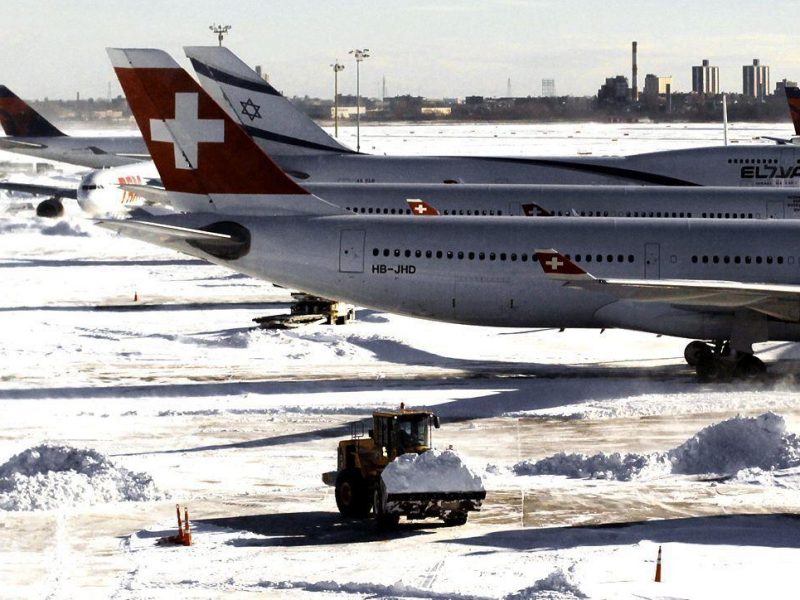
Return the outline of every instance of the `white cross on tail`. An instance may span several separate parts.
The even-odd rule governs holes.
[[[564,262],[560,260],[556,256],[552,256],[554,257],[544,262],[551,268],[552,271],[557,271],[560,267],[564,265]]]
[[[198,169],[198,145],[202,142],[208,142],[219,143],[224,142],[224,121],[220,119],[199,119],[198,110],[198,93],[175,93],[175,118],[164,120],[150,119],[150,135],[152,141],[173,143],[176,169]]]

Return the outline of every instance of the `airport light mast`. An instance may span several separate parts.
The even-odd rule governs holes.
[[[360,63],[367,58],[369,58],[369,49],[356,49],[349,51],[349,54],[353,54],[356,62],[357,72],[357,152],[360,152]]]
[[[228,33],[228,31],[233,27],[230,25],[221,25],[213,24],[208,27],[212,32],[217,34],[220,48],[222,45],[224,35]]]
[[[339,63],[337,58],[334,63],[329,66],[333,68],[334,74],[334,113],[335,133],[335,137],[338,137],[338,73],[343,70],[344,70],[345,66]]]

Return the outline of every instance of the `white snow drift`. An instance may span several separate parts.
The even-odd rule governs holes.
[[[645,455],[637,454],[601,453],[591,456],[574,453],[560,453],[535,462],[523,461],[513,465],[513,471],[518,475],[559,475],[575,478],[612,479],[625,481],[666,474],[708,474],[733,475],[745,469],[758,469],[766,471],[791,468],[800,465],[800,439],[794,434],[787,433],[784,418],[770,412],[756,417],[736,417],[707,427],[679,446],[667,452]]]
[[[387,465],[382,474],[382,479],[388,493],[475,491],[483,491],[483,485],[480,477],[467,467],[455,451],[431,449],[419,455],[412,453],[402,455]]]
[[[157,490],[152,478],[147,473],[135,473],[114,464],[105,456],[94,450],[44,444],[26,450],[14,456],[0,467],[0,509],[14,511],[46,510],[113,502],[158,500],[163,497]]]

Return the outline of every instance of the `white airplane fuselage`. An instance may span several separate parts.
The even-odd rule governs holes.
[[[141,137],[133,135],[131,136],[106,137],[97,136],[89,137],[69,136],[47,137],[0,137],[0,149],[41,159],[57,161],[95,169],[128,165],[150,159],[147,148]]]
[[[163,218],[160,222],[198,229],[220,221],[233,221],[250,231],[250,251],[235,260],[223,260],[182,241],[149,240],[281,285],[385,311],[450,322],[511,327],[621,327],[691,338],[730,339],[734,313],[723,310],[687,310],[663,302],[631,303],[606,294],[569,287],[546,278],[533,256],[537,248],[557,248],[600,278],[719,280],[781,284],[800,284],[800,225],[790,222],[612,219],[441,218],[336,216],[320,217],[222,217],[206,213]],[[800,340],[799,324],[768,320],[768,338],[774,340]]]

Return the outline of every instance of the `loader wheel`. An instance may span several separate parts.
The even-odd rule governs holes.
[[[359,472],[351,469],[341,472],[337,478],[335,488],[335,495],[337,506],[341,514],[348,517],[361,518],[367,517],[371,508],[371,504],[366,483]]]
[[[384,512],[384,507],[381,498],[381,488],[379,487],[374,493],[373,508],[377,525],[381,529],[392,529],[398,526],[400,516],[396,514],[392,514]]]
[[[466,524],[468,517],[468,513],[463,511],[453,511],[446,514],[443,518],[445,525],[450,526],[460,526]]]

